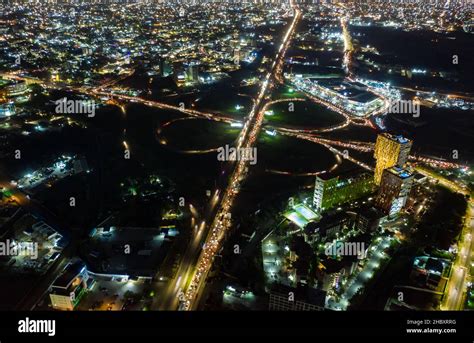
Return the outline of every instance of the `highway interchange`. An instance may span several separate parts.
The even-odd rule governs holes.
[[[248,160],[230,161],[224,175],[227,179],[225,187],[214,192],[210,200],[209,208],[201,215],[191,209],[194,220],[198,221],[191,240],[182,256],[175,276],[165,284],[160,286],[160,294],[151,309],[166,310],[193,310],[197,308],[205,287],[206,282],[216,256],[222,248],[226,235],[232,224],[231,212],[241,185],[245,180],[248,173]],[[283,83],[282,73],[285,55],[302,14],[297,6],[292,2],[294,16],[283,38],[270,69],[261,81],[261,85],[257,96],[253,102],[253,106],[237,138],[237,148],[251,148],[255,146],[260,132],[264,125],[263,120],[266,112],[273,104],[284,101],[305,101],[301,98],[279,99],[270,98],[275,85]],[[373,151],[373,142],[344,141],[319,137],[318,133],[341,129],[351,124],[371,126],[370,120],[355,120],[342,110],[329,104],[322,104],[344,115],[345,121],[333,127],[322,129],[300,129],[280,127],[271,127],[278,133],[323,145],[335,154],[345,158],[368,170],[374,168],[347,155],[333,146],[368,152]],[[462,292],[469,273],[471,262],[472,238],[474,227],[471,223],[473,205],[470,201],[466,227],[458,258],[453,267],[452,275],[448,284],[448,292],[441,309],[460,309]],[[140,103],[150,107],[181,112],[188,117],[230,123],[235,123],[241,121],[220,114],[208,113],[133,96],[115,93],[108,90],[115,82],[110,82],[99,87],[67,87],[71,90],[95,97],[104,97],[118,101]],[[30,83],[38,83],[47,88],[58,88],[57,84],[11,74],[1,74],[2,77],[26,81]],[[411,159],[426,162],[441,167],[453,167],[449,162],[432,158],[411,156]],[[460,192],[466,191],[446,180],[441,180],[448,187]],[[306,93],[307,99],[321,104],[321,100]],[[346,52],[351,50],[346,34],[345,37]],[[422,170],[428,177],[440,180],[437,176]],[[341,25],[346,29],[346,21],[341,19]],[[204,154],[216,150],[209,149]]]

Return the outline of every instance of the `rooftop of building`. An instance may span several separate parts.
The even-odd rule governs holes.
[[[290,210],[284,213],[284,217],[291,221],[296,225],[301,228],[305,227],[308,223],[318,218],[320,216],[304,204],[301,203],[295,206]]]
[[[350,169],[343,172],[333,173],[323,173],[316,176],[317,178],[322,180],[325,181],[334,180],[332,179],[349,180],[358,179],[368,177],[372,177],[369,173],[363,170],[358,168],[354,169]]]
[[[273,284],[270,290],[272,294],[278,294],[287,297],[290,292],[294,293],[294,298],[295,302],[299,301],[311,304],[316,306],[325,307],[326,292],[322,290],[307,286],[303,285],[298,285],[296,288],[281,284]]]
[[[318,80],[318,84],[323,87],[328,89],[344,97],[349,100],[361,103],[368,103],[378,98],[377,96],[367,91],[366,86],[358,82],[354,82],[341,78],[335,78],[331,79]]]
[[[52,286],[54,288],[60,288],[67,289],[70,285],[83,270],[84,270],[85,266],[81,261],[79,261],[68,265],[63,272],[55,281]]]
[[[379,210],[372,206],[364,206],[359,208],[355,211],[358,215],[359,215],[369,219],[378,219],[384,217],[385,215],[379,211]]]
[[[81,252],[89,270],[95,273],[150,277],[154,276],[160,267],[167,254],[176,233],[176,229],[162,228],[110,227],[106,227],[92,236],[88,242],[82,247]]]
[[[326,213],[318,220],[308,222],[304,228],[305,234],[312,234],[317,232],[321,230],[324,230],[346,220],[349,220],[352,216],[351,214],[344,211],[332,211],[327,213]]]
[[[443,259],[433,257],[429,256],[417,256],[414,261],[413,265],[415,268],[422,269],[434,274],[442,275],[448,266],[448,261]]]
[[[402,179],[406,179],[412,177],[413,175],[413,173],[409,170],[404,168],[400,168],[400,167],[395,166],[387,169],[386,169],[387,171],[396,176]]]
[[[381,134],[384,137],[401,144],[410,144],[413,142],[410,140],[400,135],[396,135],[386,132]]]
[[[348,267],[349,267],[355,262],[359,261],[356,255],[349,255],[347,256],[343,256],[340,258],[335,258],[331,256],[324,256],[320,262],[323,267],[324,272],[327,274],[339,273],[342,270]]]

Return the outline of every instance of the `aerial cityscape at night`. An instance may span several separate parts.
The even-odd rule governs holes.
[[[365,310],[381,312],[424,311],[473,313],[474,307],[474,200],[474,120],[474,2],[467,0],[288,0],[271,1],[197,0],[19,0],[0,3],[0,311],[44,313],[67,318],[67,311],[136,312],[185,311],[228,312],[319,311],[328,315]],[[446,318],[433,327],[403,321],[403,326],[456,334],[455,319]],[[27,317],[17,332],[41,332]]]

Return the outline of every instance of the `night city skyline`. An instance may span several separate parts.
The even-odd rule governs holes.
[[[245,313],[264,312],[263,317],[295,311],[312,311],[318,319],[346,328],[350,320],[333,323],[333,319],[367,310],[379,320],[396,312],[404,315],[391,323],[399,334],[420,337],[439,333],[445,339],[457,334],[468,335],[474,303],[473,219],[474,107],[474,2],[463,0],[182,1],[79,0],[19,1],[0,2],[0,309],[5,315],[16,313],[14,327],[0,326],[19,334],[63,335],[62,321],[73,313],[112,322],[117,314],[143,312],[144,319],[167,318],[166,311],[209,313],[221,312],[245,318]]]

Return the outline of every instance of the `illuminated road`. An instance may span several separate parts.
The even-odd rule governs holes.
[[[346,147],[354,146],[348,143],[329,141],[331,140],[322,139],[318,137],[302,134],[294,133],[278,130],[281,134],[298,138],[316,143],[324,146],[332,152],[352,162],[369,171],[373,171],[373,167],[366,164],[335,148],[329,144],[340,145]],[[360,148],[367,150],[368,148],[361,145]]]
[[[438,95],[445,96],[449,98],[456,98],[463,99],[470,102],[474,102],[474,95],[471,93],[455,93],[457,94],[451,93],[445,93],[437,91],[436,94]],[[412,88],[408,87],[394,86],[395,88],[404,90],[412,92],[417,92],[421,94],[431,95],[433,94],[433,90],[426,90],[419,88]]]
[[[344,122],[331,127],[318,129],[296,129],[281,127],[273,128],[283,134],[291,134],[295,137],[321,144],[340,146],[364,152],[368,150],[368,146],[362,146],[362,144],[372,144],[361,142],[350,142],[346,143],[338,140],[317,138],[309,136],[303,136],[302,134],[327,132],[334,131],[344,128],[352,124],[366,126],[373,126],[367,118],[354,118],[341,107],[330,103],[305,92],[308,99],[324,106],[344,116],[345,120]],[[102,96],[123,101],[138,103],[151,107],[181,112],[191,118],[197,118],[232,124],[233,123],[242,123],[238,120],[220,114],[203,112],[171,105],[161,102],[153,101],[134,96],[130,96],[108,92],[102,90],[103,86],[100,87],[92,88],[83,87],[75,88],[68,87],[69,89],[97,97]],[[467,167],[462,165],[440,159],[417,156],[410,156],[410,160],[422,162],[441,168],[460,168]],[[20,76],[13,74],[0,73],[0,76],[8,79],[23,80],[29,83],[36,83],[48,88],[59,89],[59,85],[33,78]],[[268,102],[267,105],[271,105],[277,103],[293,101],[305,101],[301,98],[292,98],[290,99],[279,99]],[[281,74],[283,60],[279,60],[279,63],[274,62],[274,68],[273,72],[276,77]],[[183,151],[183,153],[194,154],[200,154],[213,152],[217,149],[209,149],[205,150],[195,150]],[[242,141],[247,133],[249,120],[239,136],[238,147],[241,147]],[[261,91],[259,96],[254,102],[251,113],[254,114],[258,103],[263,100],[263,94]],[[264,85],[265,91],[268,86],[269,75],[267,75]],[[181,118],[165,123],[162,128],[174,122],[185,118]],[[167,144],[167,141],[161,141],[160,144]],[[283,50],[283,45],[281,45],[279,52]],[[359,162],[351,159],[354,162],[359,164]],[[109,84],[115,83],[112,80]],[[338,150],[337,154],[342,154]]]
[[[465,195],[469,195],[470,193],[467,186],[460,184],[445,178],[435,172],[419,166],[416,166],[415,169],[418,172],[428,177],[429,178],[439,182],[439,184],[440,184],[454,192],[459,193]]]
[[[410,154],[409,159],[413,161],[422,162],[433,166],[437,168],[448,169],[455,169],[468,168],[468,166],[459,164],[457,163],[446,161],[442,159],[440,159],[429,157],[411,155]],[[419,170],[420,173],[426,173],[430,174],[430,172],[426,170],[425,171],[421,171]],[[426,175],[429,176],[430,178],[430,175]]]
[[[192,117],[202,118],[205,119],[230,123],[237,122],[234,119],[213,113],[208,113],[171,105],[166,103],[144,99],[139,97],[116,93],[112,90],[108,91],[104,91],[102,85],[94,88],[88,87],[75,87],[65,86],[51,82],[44,81],[30,77],[20,76],[14,74],[0,73],[0,77],[7,79],[18,80],[24,81],[28,83],[32,83],[39,84],[45,88],[60,89],[65,88],[69,90],[74,91],[96,97],[106,97],[113,101],[113,99],[143,104],[147,106],[162,109],[177,111]],[[121,78],[118,80],[111,81],[107,84],[112,84],[119,81]]]
[[[371,247],[368,253],[367,259],[364,263],[363,269],[350,278],[344,286],[344,292],[340,295],[340,299],[338,300],[334,297],[330,297],[328,301],[328,307],[334,310],[346,310],[355,294],[364,287],[375,274],[384,260],[388,257],[385,251],[393,241],[393,237],[379,237],[377,243]]]
[[[469,275],[469,271],[471,267],[471,262],[473,245],[472,238],[474,234],[474,225],[473,221],[474,207],[474,203],[471,198],[468,203],[461,240],[458,245],[458,253],[452,267],[451,273],[440,308],[443,310],[460,310],[462,306],[462,302],[466,284],[466,280]],[[415,169],[422,174],[436,181],[453,192],[459,193],[466,196],[470,194],[467,187],[454,182],[443,177],[432,171],[417,166]]]
[[[473,243],[472,238],[474,234],[474,225],[473,221],[474,207],[474,202],[471,200],[468,204],[462,236],[462,240],[459,245],[457,258],[453,264],[451,274],[446,289],[442,304],[439,306],[443,310],[462,310],[463,301],[463,297],[465,290],[466,282],[471,267]]]
[[[206,232],[206,225],[204,221],[201,221],[201,223],[193,228],[193,235],[180,262],[174,277],[166,283],[164,289],[159,291],[157,300],[151,307],[152,310],[176,310],[179,305],[179,301],[184,299],[184,291],[191,278],[197,258],[201,249],[204,235],[202,234]],[[196,221],[199,216],[193,208],[190,209],[193,216],[193,222]],[[217,193],[215,192],[213,202],[218,197]]]
[[[181,259],[175,276],[166,284],[151,309],[170,310],[178,308],[188,310],[195,309],[203,292],[205,282],[211,269],[214,258],[220,251],[226,233],[231,225],[231,212],[241,184],[246,177],[248,165],[248,161],[237,161],[232,163],[233,169],[229,179],[228,186],[222,193],[222,197],[216,196],[211,201],[217,208],[217,212],[210,226],[201,221]],[[269,92],[276,82],[283,82],[282,75],[284,56],[295,28],[301,16],[300,11],[292,5],[295,9],[295,15],[277,53],[270,72],[263,78],[261,87],[246,121],[237,139],[237,148],[252,148],[255,144],[263,124],[265,112],[272,104],[288,101],[305,101],[299,98],[268,101]],[[313,129],[273,128],[281,134],[323,145],[338,156],[342,156],[352,162],[368,170],[372,170],[372,167],[347,155],[333,146],[336,146],[366,152],[373,150],[373,143],[367,142],[344,141],[319,137],[308,133],[333,131],[344,128],[351,124],[367,126],[372,126],[368,118],[353,118],[343,108],[308,94],[308,98],[343,115],[346,120],[342,123],[329,128]],[[101,97],[142,104],[150,107],[181,112],[189,117],[229,123],[235,123],[240,121],[215,113],[208,113],[171,105],[138,97],[115,93],[111,90],[104,90],[104,88],[116,82],[111,82],[96,88],[80,87],[66,87],[66,88],[96,97]],[[470,265],[472,244],[471,237],[473,227],[469,226],[470,233],[464,239],[448,285],[446,300],[443,309],[458,309],[461,302],[467,271]],[[6,76],[51,88],[64,88],[60,85],[30,78],[12,75]],[[344,31],[344,60],[348,69],[350,65],[350,55],[353,49],[346,37],[349,33]],[[465,188],[449,180],[437,178],[442,184],[464,194],[467,192]],[[427,163],[439,164],[449,167],[449,162],[421,157],[410,158]],[[183,151],[192,154],[213,152],[217,149]],[[356,285],[349,287],[347,299],[350,299],[357,289]],[[347,21],[341,19],[342,28],[347,31]],[[165,123],[163,127],[167,126],[176,121],[190,118],[181,118]],[[284,171],[272,171],[284,174],[294,175]],[[425,171],[431,178],[435,177],[431,172]],[[314,172],[303,175],[314,175],[322,172]],[[469,209],[472,213],[472,202]],[[128,148],[126,141],[123,145]],[[166,145],[166,141],[160,143]]]
[[[345,141],[333,139],[322,138],[318,136],[305,134],[298,130],[290,130],[278,128],[276,130],[281,133],[287,135],[293,136],[301,139],[310,141],[315,143],[322,144],[333,145],[351,149],[363,152],[372,152],[374,148],[374,143],[367,142],[351,141]]]
[[[106,92],[97,89],[89,90],[85,88],[79,88],[78,91],[91,95],[96,96],[104,96],[132,102],[136,103],[140,103],[148,106],[161,109],[165,109],[180,112],[192,117],[202,118],[207,119],[231,123],[235,121],[233,119],[216,114],[203,112],[171,105],[164,103],[145,99],[138,97]]]
[[[180,309],[187,310],[191,310],[195,308],[199,302],[200,295],[202,295],[203,287],[213,263],[214,258],[221,248],[224,237],[231,224],[231,210],[240,185],[246,174],[248,161],[240,160],[235,163],[235,167],[221,201],[219,202],[217,214],[212,224],[194,273],[188,288],[187,288],[184,301],[180,305]],[[272,66],[272,70],[265,76],[259,93],[252,109],[237,141],[237,148],[251,148],[256,141],[263,122],[265,112],[269,104],[262,105],[268,89],[271,89],[273,80],[283,64],[283,59],[289,44],[290,38],[293,33],[301,14],[299,10],[292,4],[291,4],[295,11],[295,15],[285,35]]]

